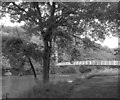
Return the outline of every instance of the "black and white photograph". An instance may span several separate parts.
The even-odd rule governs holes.
[[[26,99],[30,100],[41,99],[59,99],[63,100],[76,99],[80,100],[97,99],[108,99],[115,100],[120,99],[119,93],[120,85],[120,31],[120,0],[0,0],[0,74],[0,99],[5,100],[9,100]]]

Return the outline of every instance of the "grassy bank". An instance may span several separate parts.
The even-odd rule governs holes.
[[[32,76],[12,77],[14,76],[10,77],[5,77],[5,81],[7,78],[7,83],[9,80],[9,83],[7,89],[11,86],[11,88],[9,92],[9,93],[13,93],[11,94],[12,97],[23,98],[76,98],[74,97],[83,98],[108,98],[117,97],[118,91],[118,73],[119,73],[117,69],[106,69],[104,70],[94,70],[88,73],[70,74],[66,75],[60,74],[62,75],[56,74],[51,74],[50,77],[50,83],[45,85],[41,83],[42,79],[42,76],[38,76],[39,80],[35,82],[34,77]],[[11,84],[10,86],[10,82],[12,82]],[[9,98],[10,96],[10,95],[8,95]],[[11,80],[10,78],[11,78],[13,79]],[[5,90],[3,90],[4,92],[5,92]],[[6,92],[8,93],[8,91],[6,91]],[[6,81],[5,82],[6,84]],[[7,84],[6,85],[7,87]]]
[[[92,73],[94,73],[92,78],[89,79],[85,78],[77,78],[74,80],[70,82],[65,81],[63,82],[57,82],[56,84],[50,83],[45,85],[40,82],[38,82],[38,85],[20,95],[19,97],[28,98],[118,98],[118,71],[109,69],[106,70],[102,71],[98,71],[95,75],[95,72]],[[86,77],[85,74],[84,76]],[[98,77],[95,77],[96,76]]]

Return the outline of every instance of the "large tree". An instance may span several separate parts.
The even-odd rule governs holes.
[[[43,68],[44,72],[43,73],[43,81],[46,82],[44,83],[49,82],[49,69],[51,53],[52,43],[53,40],[56,35],[56,34],[60,34],[62,36],[76,37],[81,38],[77,36],[76,33],[79,33],[79,35],[83,34],[83,28],[79,26],[81,20],[85,20],[86,22],[91,21],[91,20],[96,18],[101,20],[104,21],[109,19],[111,21],[116,21],[115,19],[117,14],[116,11],[117,7],[117,3],[112,3],[104,2],[106,3],[96,2],[92,2],[94,3],[88,2],[71,2],[73,3],[67,2],[27,2],[23,1],[25,2],[18,2],[20,3],[12,2],[3,2],[1,3],[2,7],[2,14],[6,13],[6,12],[10,14],[12,21],[16,21],[20,22],[21,21],[25,21],[25,29],[26,29],[28,34],[30,33],[40,35],[42,38],[44,44],[43,63]],[[102,33],[100,36],[103,35]]]

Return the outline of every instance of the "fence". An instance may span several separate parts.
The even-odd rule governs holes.
[[[93,61],[88,60],[86,61],[75,61],[71,64],[70,62],[62,62],[57,64],[57,66],[71,65],[110,65],[108,66],[113,65],[120,65],[120,61],[108,61],[96,60],[97,61],[93,60]]]

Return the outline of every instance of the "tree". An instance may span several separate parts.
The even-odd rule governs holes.
[[[114,48],[114,55],[115,55],[117,60],[120,60],[120,48],[116,48],[115,50]]]
[[[84,21],[89,21],[92,19],[93,19],[97,18],[101,20],[105,20],[109,18],[109,20],[114,20],[116,15],[116,8],[112,5],[116,5],[118,3],[105,3],[97,2],[93,3],[89,2],[87,3],[83,2],[77,3],[79,2],[74,3],[66,2],[51,2],[53,3],[47,2],[22,2],[18,3],[14,2],[3,2],[1,3],[2,7],[2,12],[6,12],[9,13],[12,19],[12,21],[16,21],[20,22],[21,21],[25,21],[26,23],[25,28],[29,30],[26,31],[29,33],[39,34],[38,35],[42,36],[43,41],[44,45],[43,62],[43,71],[44,69],[43,76],[43,80],[45,83],[49,82],[49,69],[51,53],[52,44],[52,40],[57,33],[59,33],[66,36],[66,35],[74,37],[78,37],[76,36],[76,32],[78,32],[82,35],[84,30],[80,27],[78,27],[79,24],[81,19],[86,20]]]
[[[22,71],[25,65],[25,63],[29,63],[33,71],[35,78],[37,78],[35,70],[31,60],[31,58],[35,59],[35,61],[39,61],[40,63],[40,58],[42,58],[42,55],[41,50],[39,50],[37,45],[33,43],[31,43],[22,39],[18,37],[13,36],[9,37],[11,36],[4,36],[3,34],[2,39],[2,44],[3,44],[2,46],[3,50],[2,55],[6,57],[8,60],[9,58],[9,62],[12,68],[19,70],[21,70]]]

